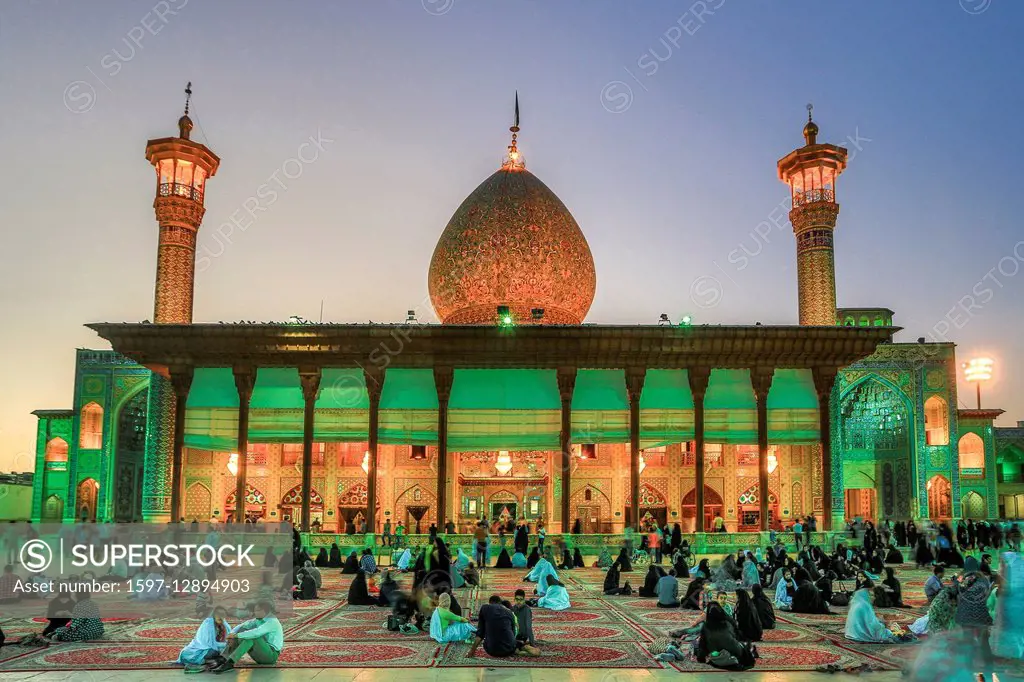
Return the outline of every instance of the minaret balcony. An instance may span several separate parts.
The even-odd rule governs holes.
[[[158,186],[158,197],[177,196],[192,200],[199,204],[203,204],[203,194],[202,190],[191,185],[182,183],[160,183]]]
[[[794,192],[793,197],[793,206],[794,208],[808,204],[819,202],[824,202],[835,203],[835,193],[833,189],[829,188],[811,189],[801,192]]]

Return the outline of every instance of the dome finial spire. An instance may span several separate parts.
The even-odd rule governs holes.
[[[514,116],[514,120],[513,125],[508,129],[512,134],[510,145],[507,148],[507,155],[502,165],[503,168],[511,170],[520,170],[525,169],[525,164],[517,147],[517,137],[520,130],[520,111],[517,89],[515,93]]]
[[[819,131],[818,125],[813,122],[812,114],[813,108],[813,103],[808,103],[806,107],[808,115],[808,121],[803,130],[803,134],[805,138],[806,145],[816,145],[816,136]]]
[[[184,114],[178,121],[179,131],[179,137],[188,140],[190,137],[190,132],[194,126],[189,116],[190,101],[192,93],[190,80],[187,84],[185,91],[186,96]]]

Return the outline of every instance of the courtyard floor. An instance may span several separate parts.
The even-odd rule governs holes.
[[[467,644],[436,644],[427,634],[403,635],[385,630],[386,609],[348,606],[345,602],[350,576],[341,576],[337,569],[323,569],[324,585],[318,602],[296,602],[295,616],[284,621],[286,646],[276,669],[241,667],[230,678],[258,680],[329,679],[367,681],[399,678],[404,682],[441,679],[451,682],[466,680],[609,682],[659,679],[685,672],[693,679],[791,680],[849,678],[848,674],[831,675],[813,672],[821,666],[871,666],[870,680],[898,680],[928,643],[873,645],[850,642],[843,637],[846,608],[834,607],[834,615],[803,615],[777,611],[778,627],[765,633],[756,670],[745,673],[720,672],[695,661],[664,663],[656,660],[650,646],[668,630],[694,624],[700,616],[696,611],[656,609],[653,599],[602,595],[603,570],[589,568],[559,572],[569,591],[573,607],[563,613],[534,609],[535,636],[545,641],[541,658],[491,659],[480,649],[475,658],[467,658]],[[179,618],[145,619],[141,613],[138,619],[110,619],[103,641],[32,648],[8,645],[0,648],[0,680],[138,680],[182,676],[182,670],[170,664],[196,631],[199,619]],[[498,593],[510,599],[519,586],[531,592],[533,585],[522,581],[525,569],[486,569],[481,587],[454,591],[465,612],[475,613],[490,594]],[[907,608],[878,610],[882,617],[907,626],[924,612],[923,581],[927,573],[905,566],[898,570]],[[1,619],[9,643],[42,626],[29,620]],[[1000,664],[999,680],[1024,679],[1021,665]],[[645,568],[622,576],[636,588],[643,584]],[[405,574],[400,579],[406,587],[412,576]]]

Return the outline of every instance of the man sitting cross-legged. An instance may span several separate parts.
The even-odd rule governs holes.
[[[482,642],[486,651],[491,657],[501,658],[516,655],[539,656],[541,651],[527,643],[517,640],[516,635],[516,621],[515,616],[511,610],[502,605],[501,597],[495,594],[489,598],[489,602],[480,608],[477,626],[477,636],[469,652],[468,657],[474,657],[478,647]]]
[[[254,608],[255,618],[244,622],[234,628],[228,636],[227,646],[222,656],[215,659],[216,665],[210,670],[218,674],[230,671],[247,654],[259,665],[272,665],[276,663],[284,645],[283,629],[279,620],[273,614],[272,605],[266,601],[259,601]]]

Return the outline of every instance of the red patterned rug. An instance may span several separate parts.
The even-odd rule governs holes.
[[[559,572],[569,592],[573,608],[560,612],[534,609],[534,633],[542,641],[540,658],[491,659],[480,648],[475,658],[467,658],[469,646],[463,643],[438,645],[425,633],[405,635],[386,630],[386,609],[349,606],[344,602],[351,576],[341,576],[337,570],[324,570],[325,585],[317,602],[297,603],[293,616],[284,621],[286,645],[278,666],[300,668],[346,667],[383,668],[472,667],[602,668],[625,669],[674,668],[681,671],[712,671],[709,666],[692,661],[668,664],[657,660],[652,651],[670,630],[694,625],[700,618],[699,612],[656,608],[654,600],[635,597],[607,597],[602,594],[603,571],[591,568]],[[0,648],[0,678],[6,672],[148,669],[169,669],[198,626],[198,619],[175,617],[151,617],[140,613],[138,619],[117,619],[106,623],[103,641],[57,645],[44,649],[7,646]],[[850,666],[866,663],[878,669],[897,670],[914,660],[918,645],[866,645],[847,642],[843,636],[846,608],[834,608],[834,615],[814,616],[779,612],[778,628],[765,632],[764,641],[759,643],[758,671],[812,670],[826,664]],[[480,587],[454,591],[465,613],[473,614],[495,592],[510,600],[515,589],[524,588],[531,595],[534,585],[523,581],[523,569],[485,569]],[[908,624],[924,612],[920,586],[928,573],[906,565],[898,570],[908,608],[881,610],[883,617]],[[39,628],[38,619],[0,621],[10,642]],[[626,577],[636,588],[642,583],[643,575],[637,571]],[[412,575],[402,574],[398,581],[408,590]]]

